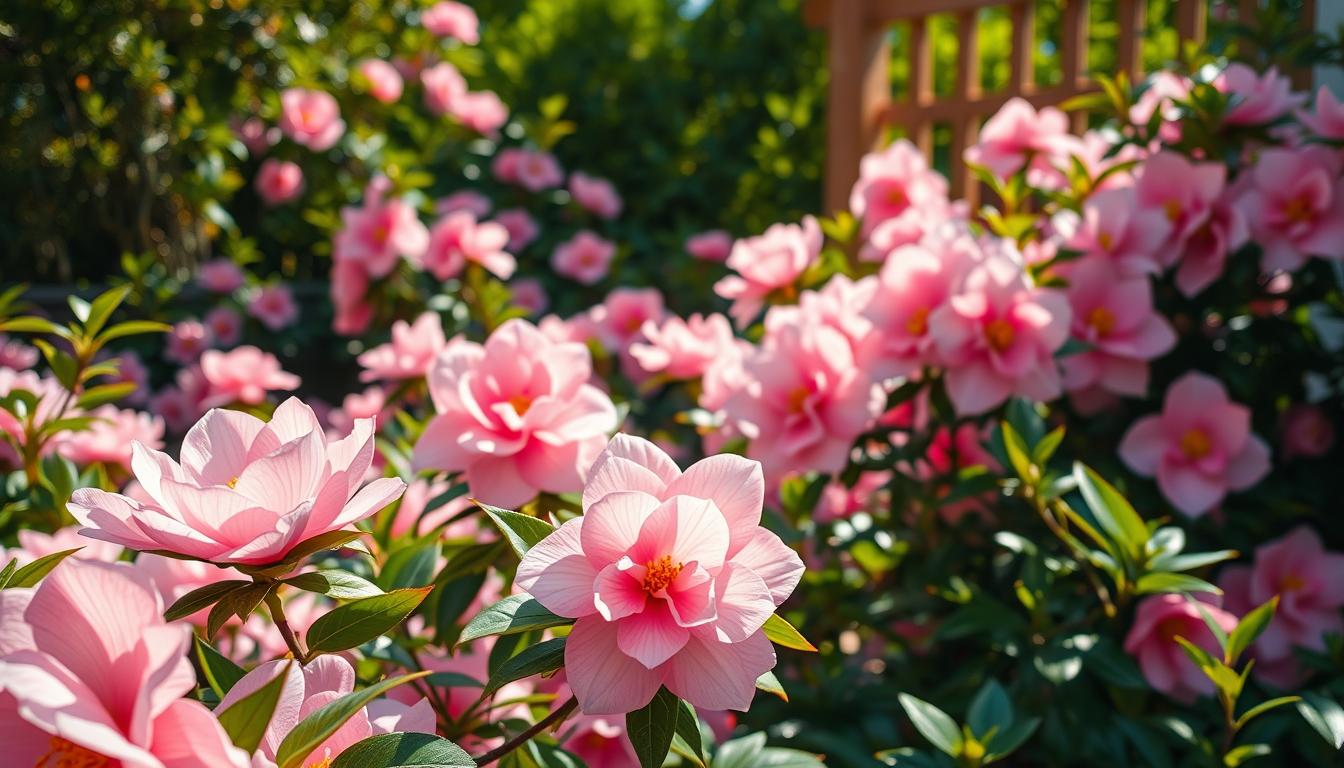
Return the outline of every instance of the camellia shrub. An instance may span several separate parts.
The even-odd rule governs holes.
[[[1132,85],[1120,79],[1074,105],[1107,115],[1104,125],[1074,137],[1066,113],[1013,100],[991,118],[969,154],[990,204],[950,200],[946,180],[904,141],[866,158],[845,214],[777,223],[745,239],[708,229],[667,260],[701,276],[702,293],[631,287],[620,221],[630,190],[562,165],[546,143],[561,121],[511,129],[507,106],[456,68],[480,31],[469,7],[446,1],[408,17],[389,46],[263,96],[238,129],[256,148],[249,184],[278,218],[302,195],[326,202],[299,219],[330,234],[331,279],[320,296],[305,294],[242,254],[178,271],[153,258],[124,258],[124,280],[60,313],[37,311],[17,285],[0,294],[0,714],[9,760],[23,766],[538,767],[1128,765],[1332,764],[1344,739],[1344,531],[1335,520],[1344,339],[1344,108],[1330,92],[1298,93],[1282,73],[1218,59]],[[414,135],[426,112],[442,130]]]

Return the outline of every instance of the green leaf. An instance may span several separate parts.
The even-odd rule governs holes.
[[[339,600],[360,599],[384,594],[383,590],[367,580],[352,573],[337,569],[326,569],[297,575],[284,580],[283,582],[299,589],[324,595]]]
[[[419,733],[387,733],[367,738],[347,748],[338,755],[330,768],[475,768],[476,763],[465,751],[451,741],[431,734]]]
[[[1136,562],[1140,562],[1149,536],[1147,525],[1129,503],[1117,490],[1090,468],[1077,462],[1074,467],[1074,475],[1080,491],[1096,519],[1108,535],[1115,539]]]
[[[491,635],[508,635],[530,630],[546,628],[568,623],[572,620],[553,614],[529,595],[511,595],[485,609],[475,616],[464,628],[458,640],[459,644]]]
[[[314,621],[307,631],[306,638],[310,655],[335,652],[356,647],[393,629],[408,617],[430,592],[430,587],[396,590],[388,593],[360,599],[341,605]]]
[[[0,332],[11,333],[17,332],[24,333],[50,333],[66,338],[70,338],[72,334],[66,329],[44,318],[33,316],[23,316],[0,322]]]
[[[674,748],[680,747],[683,754],[687,753],[701,766],[706,765],[706,759],[702,734],[697,715],[693,706],[682,699],[678,705],[675,729]]]
[[[669,752],[679,716],[679,699],[665,688],[661,688],[644,708],[626,714],[626,731],[642,768],[661,768]]]
[[[1032,449],[1032,462],[1039,467],[1044,467],[1054,455],[1062,441],[1065,434],[1065,428],[1061,426],[1046,434]]]
[[[905,693],[899,693],[898,700],[918,732],[943,753],[955,757],[959,755],[963,746],[963,739],[961,731],[956,722],[947,714],[932,704]]]
[[[1030,451],[1020,435],[1009,422],[1005,421],[1000,424],[1006,454],[1013,469],[1022,480],[1034,486],[1038,478],[1030,457]]]
[[[991,729],[996,728],[1001,731],[1007,728],[1013,721],[1015,716],[1012,704],[1007,694],[998,682],[992,679],[986,681],[973,698],[968,709],[967,722],[976,738],[983,738]]]
[[[222,711],[216,712],[218,721],[235,745],[250,754],[257,749],[271,720],[294,662],[290,661],[284,664],[277,675],[255,691],[241,698]]]
[[[276,762],[280,768],[300,768],[310,753],[370,702],[397,686],[429,675],[428,670],[384,680],[366,688],[345,695],[322,706],[296,725],[282,740],[276,751]]]
[[[131,289],[131,285],[127,284],[109,290],[96,297],[89,306],[87,315],[80,318],[86,335],[92,337],[97,335],[117,308],[123,303]]]
[[[1236,719],[1235,726],[1238,730],[1248,724],[1253,718],[1278,707],[1303,701],[1301,696],[1291,695],[1271,699],[1261,703],[1249,709]]]
[[[1323,693],[1309,692],[1302,695],[1302,700],[1297,703],[1297,709],[1309,725],[1337,750],[1344,745],[1344,707]]]
[[[509,544],[502,540],[481,544],[475,544],[460,548],[448,557],[447,561],[435,577],[435,584],[445,584],[460,577],[483,572],[496,563],[504,552],[510,548]]]
[[[473,499],[474,503],[483,510],[501,531],[520,559],[533,547],[556,529],[550,524],[537,518],[484,504]]]
[[[14,574],[17,570],[18,564],[17,558],[10,558],[3,570],[0,570],[0,590],[7,587]]]
[[[437,540],[432,539],[427,541],[400,547],[394,550],[385,562],[376,579],[377,585],[386,590],[426,586],[434,581],[434,569],[438,559],[439,549]]]
[[[564,665],[564,649],[566,638],[559,638],[544,641],[529,647],[502,662],[486,684],[481,697],[487,697],[508,683],[535,675],[553,671]]]
[[[151,333],[166,333],[172,331],[172,326],[160,322],[140,320],[118,323],[107,329],[98,339],[103,342],[107,342],[120,338]]]
[[[191,591],[176,600],[164,613],[164,620],[173,621],[183,619],[207,607],[214,605],[231,592],[250,586],[254,582],[243,580],[227,580],[209,584]]]
[[[1271,753],[1271,748],[1264,744],[1249,744],[1239,746],[1226,753],[1223,760],[1224,765],[1230,768],[1234,768],[1253,758],[1267,755]]]
[[[1040,718],[1030,718],[1014,722],[1010,725],[994,733],[986,745],[985,763],[1002,759],[1022,746],[1033,734],[1041,722]]]
[[[787,621],[777,614],[772,614],[763,626],[767,638],[776,644],[791,649],[808,652],[817,652],[816,648],[808,641]]]
[[[1228,637],[1228,641],[1225,653],[1225,661],[1229,664],[1235,665],[1238,659],[1263,632],[1269,625],[1275,613],[1279,599],[1278,595],[1247,613],[1238,623]]]
[[[207,641],[215,636],[231,616],[236,616],[245,623],[251,614],[275,585],[267,583],[253,583],[228,592],[216,603],[208,615],[206,637]]]
[[[246,674],[244,670],[198,636],[193,635],[195,655],[199,666],[208,684],[218,697],[222,698]]]
[[[772,671],[767,671],[758,678],[755,685],[757,689],[771,694],[776,696],[785,702],[789,701],[788,694]]]
[[[1222,594],[1222,590],[1216,586],[1202,579],[1182,573],[1161,572],[1147,573],[1136,581],[1136,590],[1140,594],[1193,592],[1205,592],[1215,594]]]
[[[81,394],[77,401],[78,408],[89,410],[105,404],[118,401],[135,391],[139,385],[134,382],[118,382],[88,388]]]
[[[6,588],[21,588],[34,587],[53,569],[66,558],[81,550],[84,547],[77,547],[43,556],[14,571]]]

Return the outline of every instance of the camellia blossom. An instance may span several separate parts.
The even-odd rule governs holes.
[[[1056,188],[1063,180],[1063,176],[1051,163],[1065,152],[1071,139],[1068,132],[1068,117],[1061,111],[1053,107],[1045,107],[1038,111],[1025,99],[1013,97],[981,127],[977,144],[970,147],[964,153],[966,162],[985,167],[999,178],[1007,178],[1028,166],[1027,182],[1040,188]]]
[[[1222,655],[1217,640],[1206,624],[1199,607],[1194,606],[1183,594],[1166,594],[1147,597],[1139,602],[1134,622],[1125,640],[1124,649],[1137,659],[1144,677],[1153,688],[1183,702],[1191,702],[1199,695],[1211,695],[1214,691],[1213,683],[1194,663],[1175,639],[1181,637],[1216,656]],[[1237,624],[1236,617],[1214,605],[1206,604],[1201,607],[1224,632],[1231,632]]]
[[[747,325],[761,311],[767,297],[777,291],[792,289],[794,283],[819,256],[823,241],[820,225],[814,217],[807,215],[800,224],[774,224],[760,235],[735,241],[726,265],[738,274],[723,277],[713,288],[718,295],[734,302],[729,312],[739,327]]]
[[[346,124],[341,118],[337,101],[331,94],[322,91],[299,88],[290,88],[283,91],[280,96],[282,109],[279,126],[286,136],[295,142],[315,152],[321,152],[333,147],[345,132]]]
[[[1186,297],[1192,297],[1203,291],[1223,274],[1228,257],[1244,245],[1250,239],[1250,231],[1244,214],[1239,206],[1226,194],[1213,205],[1206,221],[1185,240],[1184,248],[1179,258],[1175,281],[1178,288]]]
[[[1172,228],[1163,211],[1139,207],[1132,186],[1097,191],[1084,202],[1081,216],[1063,215],[1056,217],[1055,225],[1065,237],[1065,246],[1069,249],[1104,257],[1112,262],[1122,274],[1129,276],[1161,273],[1164,261],[1159,251],[1168,238]]]
[[[516,168],[516,182],[533,193],[560,186],[564,179],[564,172],[554,155],[540,150],[525,150],[518,156]]]
[[[264,401],[268,391],[288,391],[298,388],[301,378],[283,370],[274,355],[262,351],[256,347],[248,345],[226,352],[210,349],[201,356],[200,367],[208,392],[203,402],[206,407],[224,405],[237,402],[249,405],[256,405]]]
[[[590,176],[582,172],[576,171],[570,175],[568,189],[573,199],[578,205],[604,219],[613,219],[620,215],[623,202],[612,183],[606,179]]]
[[[209,329],[198,320],[189,319],[175,323],[168,335],[165,350],[165,357],[184,366],[193,363],[212,345],[213,339]]]
[[[551,265],[556,273],[573,279],[585,285],[594,285],[606,276],[616,252],[616,245],[589,230],[581,230],[568,240],[557,246],[551,257]]]
[[[728,259],[734,242],[731,234],[723,230],[709,230],[690,236],[686,241],[684,247],[688,254],[698,259],[715,262],[723,262]]]
[[[1124,436],[1119,447],[1120,458],[1135,472],[1146,477],[1156,476],[1158,485],[1164,496],[1179,510],[1189,516],[1200,516],[1221,502],[1227,492],[1244,490],[1257,484],[1270,470],[1268,446],[1250,431],[1250,411],[1246,406],[1230,401],[1221,382],[1203,373],[1189,372],[1173,383],[1165,395],[1162,413],[1138,419]]]
[[[130,409],[120,409],[109,403],[86,414],[96,419],[87,429],[69,433],[62,441],[58,452],[80,466],[96,462],[119,467],[129,471],[132,457],[132,444],[137,441],[151,448],[161,448],[163,444],[164,422],[161,417]]]
[[[1232,104],[1224,116],[1224,122],[1230,125],[1259,125],[1271,122],[1299,107],[1305,102],[1307,95],[1293,92],[1290,78],[1279,73],[1277,67],[1271,67],[1262,74],[1245,64],[1238,62],[1229,65],[1212,83],[1216,89],[1233,97]]]
[[[1297,457],[1318,458],[1327,454],[1335,442],[1336,432],[1330,417],[1320,406],[1300,403],[1289,407],[1283,414],[1280,424],[1280,445],[1283,458],[1288,459]]]
[[[775,665],[775,653],[761,626],[798,584],[804,569],[800,557],[760,524],[765,485],[759,464],[731,454],[708,457],[682,473],[667,455],[645,439],[618,435],[598,459],[583,493],[584,515],[566,523],[528,552],[518,568],[517,584],[555,614],[576,619],[565,647],[565,674],[583,712],[592,716],[634,711],[648,703],[662,685],[699,708],[746,710],[753,696],[756,679]]]
[[[469,91],[454,96],[449,104],[452,116],[468,128],[483,135],[491,137],[497,136],[498,130],[508,121],[509,111],[507,106],[497,94],[491,91]]]
[[[259,287],[246,305],[248,314],[260,321],[266,328],[272,331],[281,330],[293,324],[298,318],[299,308],[294,300],[292,292],[288,286],[282,283],[276,283]]]
[[[245,276],[241,268],[231,260],[225,259],[215,259],[202,264],[197,268],[196,277],[196,283],[209,292],[222,294],[230,293],[243,285],[245,281]]]
[[[441,0],[422,12],[420,16],[421,24],[435,36],[456,38],[467,45],[476,45],[479,41],[479,24],[477,15],[470,6],[451,0]]]
[[[1338,260],[1344,257],[1344,180],[1341,176],[1341,162],[1336,152],[1323,146],[1309,146],[1298,150],[1273,148],[1263,150],[1250,173],[1252,188],[1238,200],[1242,210],[1250,224],[1252,235],[1263,251],[1263,266],[1266,271],[1293,270],[1301,267],[1311,255]]]
[[[733,332],[727,318],[719,314],[705,316],[694,314],[684,320],[678,317],[670,317],[660,325],[652,320],[644,322],[642,332],[648,343],[635,343],[630,348],[630,353],[645,371],[662,374],[673,379],[698,379],[721,352],[733,344]]]
[[[447,62],[440,62],[421,71],[420,78],[424,91],[425,105],[433,115],[439,116],[451,113],[456,100],[467,93],[467,83],[456,67]]]
[[[295,199],[303,191],[304,181],[302,169],[298,164],[269,157],[261,166],[255,181],[255,187],[258,194],[267,205],[277,206]]]
[[[583,343],[554,343],[529,322],[512,318],[495,330],[483,345],[459,339],[449,342],[429,372],[428,385],[437,415],[426,427],[415,447],[414,467],[463,472],[474,497],[498,506],[516,507],[533,498],[538,492],[569,493],[582,489],[584,476],[618,422],[610,397],[589,383],[592,359]]]
[[[992,255],[968,274],[959,290],[929,315],[929,331],[944,369],[948,394],[959,415],[983,414],[1014,395],[1041,401],[1053,400],[1061,391],[1060,373],[1052,355],[1066,342],[1071,318],[1068,302],[1059,292],[1031,286],[1021,268],[1003,255]]]
[[[472,213],[477,219],[481,219],[489,215],[493,207],[493,202],[485,195],[472,189],[463,189],[448,195],[435,202],[435,212],[441,217],[457,211],[466,211]]]
[[[356,360],[364,370],[360,375],[360,380],[366,382],[382,380],[396,381],[423,377],[428,373],[436,357],[447,345],[440,318],[435,312],[424,312],[411,324],[400,320],[393,323],[390,342],[365,351]]]
[[[394,65],[379,59],[366,59],[358,65],[357,70],[364,82],[370,94],[379,101],[386,104],[394,103],[402,96],[405,81]]]
[[[208,312],[203,319],[204,326],[214,338],[215,342],[222,347],[228,347],[238,343],[241,338],[243,321],[240,315],[235,311],[227,306],[218,306]]]
[[[1327,85],[1322,85],[1317,92],[1313,112],[1299,110],[1298,119],[1318,137],[1337,140],[1344,139],[1344,105]]]
[[[367,186],[363,207],[348,206],[341,209],[342,229],[334,236],[333,257],[339,269],[341,262],[355,262],[368,277],[384,277],[395,268],[400,257],[416,265],[423,256],[430,240],[429,231],[419,219],[414,207],[403,200],[385,197],[390,185],[384,178],[377,178]]]
[[[1193,163],[1183,155],[1170,151],[1164,151],[1150,157],[1143,162],[1134,190],[1138,207],[1162,213],[1168,224],[1167,245],[1158,251],[1166,256],[1161,259],[1163,266],[1169,266],[1179,256],[1185,240],[1205,225],[1215,204],[1223,193],[1226,177],[1226,167],[1220,163]]]
[[[911,245],[896,249],[882,267],[874,294],[862,311],[875,328],[877,341],[875,372],[882,377],[905,376],[934,361],[933,340],[929,333],[929,316],[945,302],[969,265],[955,248],[932,249]]]
[[[318,535],[342,529],[372,515],[399,497],[406,486],[399,478],[379,478],[360,488],[374,456],[374,419],[358,419],[350,436],[329,442],[311,408],[294,397],[279,405],[269,423],[243,412],[211,409],[185,436],[179,464],[165,454],[134,443],[132,470],[152,504],[93,488],[77,489],[67,507],[89,536],[139,550],[162,550],[210,562],[255,565],[280,561],[295,546]]]
[[[867,154],[860,162],[860,177],[850,194],[850,211],[863,221],[862,234],[866,237],[880,224],[895,219],[903,219],[904,228],[913,233],[908,242],[916,241],[930,221],[943,218],[948,207],[946,178],[930,168],[923,154],[908,140],[899,140],[880,152]]]
[[[493,220],[505,227],[509,234],[509,239],[506,249],[512,253],[518,253],[536,240],[540,233],[540,228],[536,221],[525,209],[519,208],[499,210]]]
[[[475,215],[468,211],[460,210],[445,215],[431,228],[429,243],[422,260],[423,266],[440,281],[457,276],[469,262],[478,264],[501,279],[509,279],[517,268],[516,258],[504,250],[509,242],[509,232],[503,225],[493,222],[477,222]]]
[[[164,605],[153,588],[128,565],[69,559],[61,563],[34,590],[14,589],[0,593],[0,711],[6,762],[23,766],[121,766],[143,768],[241,768],[252,765],[246,753],[234,746],[212,712],[197,700],[182,697],[196,689],[196,676],[186,655],[192,641],[190,624],[163,622]]]

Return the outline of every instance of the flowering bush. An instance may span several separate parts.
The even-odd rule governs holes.
[[[185,272],[129,256],[117,286],[54,317],[28,307],[22,285],[0,293],[0,628],[0,714],[19,765],[254,766],[716,766],[1073,764],[1234,765],[1265,754],[1285,763],[1328,764],[1343,741],[1344,535],[1329,514],[1341,397],[1344,115],[1331,93],[1299,94],[1280,73],[1212,59],[1189,76],[1167,71],[1134,88],[1122,79],[1068,107],[1110,112],[1107,123],[1074,137],[1065,112],[1010,100],[967,154],[992,202],[977,208],[949,198],[947,181],[905,141],[865,158],[847,213],[775,224],[740,240],[710,229],[685,242],[685,263],[718,277],[710,294],[668,296],[630,281],[620,222],[635,191],[563,165],[549,147],[561,121],[523,126],[495,94],[473,88],[469,62],[480,32],[472,8],[447,0],[396,18],[388,47],[354,52],[340,73],[303,73],[239,121],[265,223],[310,195],[303,219],[330,238],[330,292],[316,299],[235,253]],[[344,339],[319,350],[320,323]]]

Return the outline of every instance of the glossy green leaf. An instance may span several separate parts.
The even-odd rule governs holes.
[[[276,676],[256,690],[241,698],[216,714],[219,723],[235,745],[250,754],[257,749],[271,720],[294,662],[290,661],[283,665]]]
[[[347,571],[336,569],[326,569],[301,574],[284,580],[285,583],[303,590],[325,595],[334,599],[342,600],[359,599],[384,594],[382,589],[365,579]]]
[[[898,701],[920,734],[942,752],[954,757],[960,754],[963,744],[963,738],[961,730],[955,721],[943,711],[932,704],[905,693],[899,693]]]
[[[222,698],[246,674],[244,670],[198,636],[193,636],[195,658],[206,682],[218,697]]]
[[[568,623],[573,620],[553,614],[529,595],[511,595],[483,610],[468,622],[458,640],[458,644],[493,635],[507,635],[534,629],[542,629]]]
[[[300,768],[311,753],[353,716],[360,711],[370,702],[394,688],[403,684],[428,675],[428,670],[389,679],[342,696],[324,705],[299,722],[282,740],[276,751],[276,762],[279,768]]]
[[[487,515],[501,531],[519,558],[523,557],[530,548],[538,543],[555,530],[549,523],[534,517],[495,507],[473,500]]]
[[[475,768],[476,763],[465,751],[451,741],[431,734],[417,733],[388,733],[369,737],[345,749],[333,762],[331,768]]]
[[[254,582],[243,580],[226,580],[205,585],[189,592],[176,600],[164,613],[165,620],[172,621],[183,619],[203,609],[214,605],[227,595],[236,590],[251,586]]]
[[[429,587],[414,589],[405,589],[360,599],[341,605],[314,621],[305,634],[310,654],[329,653],[353,648],[380,636],[401,624],[429,594]]]
[[[66,558],[83,549],[83,546],[61,551],[38,558],[13,572],[6,587],[11,588],[20,588],[35,587],[43,578]]]
[[[488,696],[510,682],[553,671],[564,665],[564,649],[566,638],[558,638],[544,641],[529,647],[502,662],[490,677],[482,693],[483,698]]]
[[[679,715],[680,700],[665,688],[660,688],[649,703],[643,707],[626,715],[626,732],[642,768],[660,768],[669,753]]]
[[[776,644],[791,649],[808,652],[816,652],[816,648],[808,641],[786,620],[777,614],[772,614],[763,626],[767,638]]]

